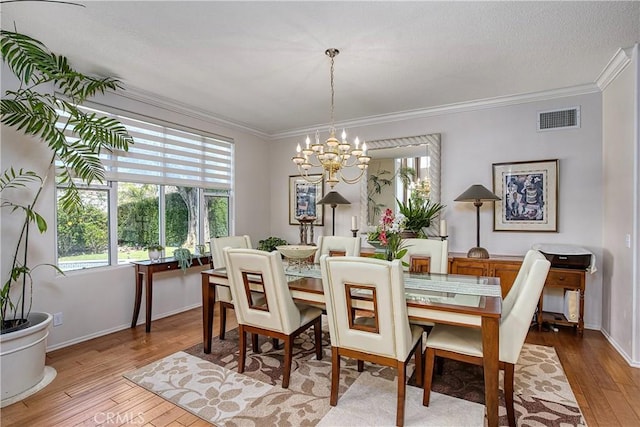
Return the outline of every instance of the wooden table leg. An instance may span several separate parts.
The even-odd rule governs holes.
[[[136,279],[136,290],[134,306],[133,315],[131,325],[131,329],[136,327],[141,305],[142,289],[142,274],[139,270],[139,266],[136,266],[136,273],[135,271]]]
[[[145,330],[147,333],[150,332],[151,328],[152,304],[152,286],[153,288],[152,279],[152,274],[147,270],[144,275],[145,288],[146,298],[146,318],[145,316],[146,321]]]
[[[499,319],[494,317],[482,317],[482,324],[483,360],[484,369],[485,399],[488,427],[498,427],[498,401],[499,379]]]
[[[203,272],[201,275],[202,297],[203,328],[203,341],[204,353],[208,354],[211,353],[212,334],[214,313],[215,297],[215,285],[210,282],[208,274]]]

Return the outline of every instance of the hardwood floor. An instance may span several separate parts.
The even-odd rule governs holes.
[[[97,425],[114,426],[125,425],[148,426],[209,426],[206,422],[123,378],[124,373],[196,344],[202,340],[201,309],[195,309],[154,322],[151,334],[144,333],[144,326],[125,330],[49,353],[46,362],[57,370],[57,377],[47,388],[20,402],[2,409],[0,423],[3,427],[16,426],[86,426]],[[574,392],[589,426],[640,426],[640,369],[630,367],[598,331],[586,330],[583,339],[576,336],[571,329],[561,328],[559,332],[538,332],[532,328],[526,342],[555,347]],[[227,328],[236,327],[235,319],[230,315]],[[219,318],[214,318],[214,331],[217,331]]]

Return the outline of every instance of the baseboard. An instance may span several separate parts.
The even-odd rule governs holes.
[[[95,333],[79,337],[50,346],[47,345],[46,352],[49,352],[57,350],[76,344],[126,329],[130,328],[130,323],[126,323],[107,329],[96,332]],[[153,316],[151,321],[167,317],[193,309],[202,306],[201,302],[190,306],[182,307],[178,309]],[[145,320],[140,320],[137,325],[143,324]]]
[[[630,357],[626,353],[608,333],[603,329],[601,329],[601,332],[607,340],[625,360],[631,367],[640,368],[640,361],[635,361]]]

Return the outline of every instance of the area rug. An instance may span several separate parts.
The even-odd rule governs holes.
[[[238,329],[227,332],[225,340],[213,339],[211,354],[204,354],[200,344],[171,355],[125,375],[130,380],[209,422],[219,426],[355,426],[394,425],[396,410],[396,375],[394,369],[366,363],[364,372],[357,373],[355,361],[346,359],[342,361],[338,406],[329,406],[331,361],[328,331],[323,331],[323,360],[316,360],[312,330],[303,334],[295,341],[293,363],[289,389],[283,389],[281,385],[283,350],[273,348],[272,341],[261,337],[259,354],[248,351],[245,372],[237,374]],[[550,347],[525,344],[515,371],[515,408],[518,426],[584,426],[585,422],[554,349]],[[407,386],[405,409],[405,426],[483,426],[485,413],[482,368],[445,359],[442,376],[435,373],[429,408],[422,406],[422,389],[414,386],[413,377]],[[504,397],[500,392],[500,425],[507,425]],[[411,363],[408,374],[414,371]]]

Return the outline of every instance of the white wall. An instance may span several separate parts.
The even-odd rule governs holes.
[[[599,272],[588,276],[585,303],[585,323],[588,328],[599,329],[602,321],[601,313],[602,209],[603,197],[602,174],[602,110],[600,93],[582,95],[504,106],[438,114],[428,117],[347,129],[350,134],[368,140],[403,137],[431,133],[442,133],[442,203],[446,205],[445,215],[449,229],[451,252],[465,252],[475,244],[475,209],[472,203],[453,203],[454,199],[472,184],[480,183],[492,189],[492,163],[552,159],[559,159],[558,233],[509,232],[493,232],[493,206],[486,203],[481,209],[481,245],[494,255],[503,254],[523,255],[532,244],[542,242],[580,245],[595,253]],[[274,172],[272,176],[271,229],[274,234],[296,241],[298,228],[287,224],[287,175],[298,173],[290,159],[294,153],[296,142],[303,141],[302,137],[281,139],[270,152]],[[537,111],[571,107],[581,106],[581,127],[576,129],[536,132]],[[359,215],[360,186],[341,183],[335,188],[353,204],[336,208],[336,234],[348,235],[351,215]],[[561,310],[559,295],[551,295],[548,307]],[[331,232],[329,219],[325,232]]]
[[[640,338],[638,334],[640,327],[639,313],[640,307],[640,283],[638,283],[638,234],[639,172],[638,109],[639,90],[638,85],[638,45],[632,51],[632,62],[603,90],[603,103],[604,201],[603,236],[604,259],[603,298],[603,330],[626,357],[640,364]],[[633,237],[629,248],[626,243],[626,235]]]
[[[48,350],[61,347],[112,331],[128,327],[131,322],[134,296],[134,268],[130,266],[118,266],[70,273],[60,277],[53,269],[45,267],[38,269],[34,274],[33,310],[54,313],[63,312],[64,325],[52,328],[48,341]],[[193,128],[233,138],[235,142],[235,165],[236,173],[235,192],[235,233],[249,234],[255,242],[269,234],[270,220],[269,204],[270,192],[268,177],[270,172],[264,159],[268,158],[268,146],[262,138],[214,123],[192,112],[183,113],[172,107],[164,108],[113,95],[98,100],[104,104]],[[154,290],[153,317],[157,318],[182,311],[201,304],[200,275],[196,267],[184,276],[181,272],[165,273],[154,277]],[[1,171],[10,166],[32,168],[41,173],[50,156],[44,145],[3,126],[1,134]],[[37,207],[49,225],[49,232],[39,236],[33,229],[29,253],[31,265],[56,262],[54,179],[50,178]],[[10,255],[14,250],[18,217],[2,210],[1,230],[2,279],[4,283],[10,264]],[[4,76],[11,74],[3,71],[3,89],[14,83]],[[143,323],[145,306],[143,302],[139,319]]]

